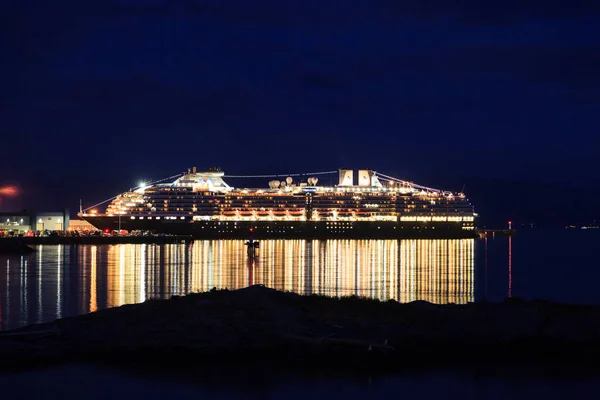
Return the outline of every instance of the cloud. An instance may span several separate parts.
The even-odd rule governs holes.
[[[487,1],[473,0],[411,0],[407,1],[385,0],[380,0],[374,4],[382,9],[400,15],[414,15],[424,18],[430,18],[442,16],[454,16],[463,22],[471,24],[487,24],[494,23],[501,24],[512,23],[522,19],[562,19],[584,17],[588,17],[592,15],[600,15],[600,2],[593,0],[494,0]]]
[[[208,16],[240,22],[252,22],[285,26],[291,24],[302,26],[326,20],[330,23],[351,20],[356,21],[376,17],[381,21],[389,21],[392,17],[416,15],[426,17],[445,15],[455,15],[464,22],[477,23],[509,22],[524,18],[552,18],[561,19],[579,17],[587,17],[594,14],[600,14],[600,4],[594,0],[492,0],[484,2],[477,0],[366,0],[350,2],[339,0],[305,0],[301,2],[285,2],[274,0],[255,0],[251,2],[243,0],[144,0],[130,1],[104,0],[101,7],[94,5],[78,6],[102,11],[107,15],[136,15],[163,16],[167,15]]]
[[[471,49],[467,51],[471,54],[471,61],[479,60],[479,65],[482,70],[511,73],[531,82],[547,83],[576,86],[585,88],[590,85],[600,86],[600,47],[539,48],[526,48],[503,48]]]
[[[65,82],[56,82],[42,89],[47,95],[38,102],[33,101],[28,111],[49,124],[81,125],[94,121],[90,130],[103,129],[112,124],[122,124],[120,128],[129,129],[134,125],[136,132],[161,130],[175,127],[183,123],[192,126],[200,127],[251,108],[249,104],[255,101],[258,95],[243,87],[225,85],[217,89],[199,90],[161,82],[149,77],[138,76],[127,79],[102,79]]]
[[[414,70],[429,73],[445,73],[456,77],[472,75],[509,76],[518,78],[533,83],[545,83],[571,86],[586,89],[590,86],[600,86],[600,47],[535,47],[527,46],[509,47],[491,46],[465,46],[445,50],[436,54],[414,55],[410,64]]]
[[[73,20],[73,17],[97,20],[117,18],[132,18],[175,19],[198,18],[216,19],[222,22],[238,23],[267,24],[280,26],[301,25],[306,25],[331,15],[333,5],[340,2],[335,1],[324,7],[315,1],[306,3],[301,2],[295,3],[291,6],[283,2],[267,0],[255,0],[251,2],[242,0],[106,0],[95,2],[72,0],[63,0],[59,2],[52,2],[41,0],[23,0],[7,6],[4,13],[12,19],[16,18],[22,21],[32,21],[40,17],[44,16],[48,25],[54,22]]]
[[[332,74],[327,74],[319,72],[313,71],[301,71],[298,75],[298,79],[302,85],[305,85],[319,89],[332,90],[344,88],[347,84],[344,79],[339,76]]]

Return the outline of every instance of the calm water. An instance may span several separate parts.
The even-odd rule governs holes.
[[[597,398],[600,382],[592,379],[565,380],[529,378],[525,379],[481,376],[451,372],[435,372],[423,374],[406,374],[386,377],[320,378],[294,377],[273,382],[269,377],[252,375],[246,378],[231,376],[225,378],[229,383],[217,385],[202,383],[203,378],[184,380],[152,377],[101,368],[96,366],[76,365],[22,373],[0,374],[1,393],[11,400],[24,399],[74,399],[83,397],[87,400],[126,399],[138,398],[149,399],[193,399],[197,398],[220,399],[356,399],[383,398],[434,399],[459,398],[464,400],[477,399],[497,400],[501,399],[522,400],[542,399],[552,400]]]
[[[515,238],[500,237],[484,240],[401,240],[261,241],[260,256],[253,260],[248,259],[243,241],[198,241],[191,244],[155,245],[57,246],[39,246],[35,254],[13,257],[0,256],[0,327],[5,330],[120,305],[208,290],[214,287],[234,289],[256,284],[304,294],[318,293],[334,296],[358,295],[386,300],[393,299],[403,302],[422,300],[438,303],[465,303],[484,299],[501,300],[510,295],[528,298],[544,298],[575,303],[600,303],[600,293],[597,289],[600,269],[596,247],[600,241],[600,231],[559,230],[555,231],[523,231]]]

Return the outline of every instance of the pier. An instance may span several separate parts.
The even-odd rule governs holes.
[[[516,230],[514,229],[477,229],[476,232],[480,239],[481,238],[499,236],[515,236],[516,234]]]
[[[94,235],[88,236],[64,236],[54,235],[56,236],[34,237],[12,237],[0,238],[0,246],[3,248],[13,247],[12,244],[27,245],[99,245],[126,244],[162,244],[185,243],[193,241],[195,239],[188,235],[163,235],[141,236],[126,235],[118,236],[99,236]]]

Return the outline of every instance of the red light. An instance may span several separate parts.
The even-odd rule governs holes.
[[[0,195],[3,195],[8,197],[17,196],[19,193],[19,191],[17,187],[13,186],[3,186],[5,187],[0,187]]]
[[[105,233],[109,233],[109,229],[107,227],[104,231]]]
[[[250,228],[249,231],[252,232],[253,232],[253,228]]]

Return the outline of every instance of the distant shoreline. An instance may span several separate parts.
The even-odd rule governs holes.
[[[0,246],[7,243],[21,243],[25,245],[93,245],[116,244],[165,244],[187,242],[197,240],[189,236],[164,236],[154,235],[152,236],[55,236],[33,237],[16,237],[0,238]]]
[[[186,235],[157,235],[141,236],[127,235],[103,236],[99,235],[83,236],[64,236],[56,235],[54,236],[18,237],[0,237],[0,254],[4,253],[4,249],[8,250],[21,247],[25,245],[95,245],[118,244],[164,244],[187,243],[199,240],[248,240],[247,236],[236,239],[222,239],[208,238],[204,239],[197,237]],[[484,237],[486,232],[489,238],[493,235],[502,236],[511,236],[516,234],[516,231],[500,230],[482,230],[476,232],[478,236],[473,235],[473,239]],[[433,240],[440,239],[451,240],[455,239],[457,240],[466,238],[424,237],[416,238],[406,237],[391,239],[374,238],[364,237],[365,240],[410,240],[414,239]],[[306,240],[313,240],[344,239],[342,238],[330,238],[311,238]],[[255,238],[258,240],[279,240],[275,238]],[[280,238],[283,240],[304,240],[300,238],[291,238]],[[348,240],[355,240],[354,237]]]
[[[128,305],[0,333],[0,356],[5,362],[0,365],[5,370],[63,363],[84,362],[118,364],[129,363],[162,366],[169,362],[196,367],[235,366],[309,370],[360,371],[397,371],[445,367],[458,368],[477,364],[498,365],[519,365],[568,364],[571,369],[579,365],[588,369],[597,369],[600,352],[600,306],[580,306],[541,301],[530,302],[518,299],[509,299],[501,303],[480,303],[461,305],[436,305],[420,301],[404,304],[357,298],[334,299],[321,296],[304,296],[253,286],[245,289],[216,291],[163,300],[150,300],[140,304]]]

